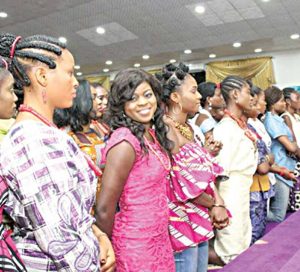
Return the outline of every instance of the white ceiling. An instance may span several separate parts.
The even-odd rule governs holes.
[[[289,39],[291,34],[300,32],[300,0],[271,0],[267,3],[260,0],[59,0],[1,0],[0,11],[6,11],[9,16],[5,19],[0,18],[0,32],[10,32],[23,36],[35,34],[46,34],[58,37],[63,36],[67,38],[69,47],[72,52],[84,75],[102,73],[102,68],[109,68],[113,71],[128,67],[132,67],[134,63],[141,63],[141,67],[167,63],[172,57],[178,61],[207,60],[210,53],[215,53],[219,57],[248,54],[252,54],[255,48],[261,48],[265,51],[276,51],[300,48],[300,39],[294,40]],[[198,3],[206,7],[206,12],[202,15],[194,13],[194,8]],[[95,32],[97,26],[103,26],[106,30],[106,35],[100,35]],[[235,40],[243,43],[242,47],[233,49],[232,44]],[[184,49],[192,49],[193,53],[189,55],[182,54]],[[107,59],[114,61],[110,67],[105,64]],[[150,59],[146,60],[141,59],[144,54],[150,55]]]

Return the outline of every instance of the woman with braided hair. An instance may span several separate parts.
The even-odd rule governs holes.
[[[250,92],[250,88],[246,81],[240,77],[236,76],[228,76],[221,83],[221,91],[227,106],[224,117],[215,127],[213,133],[215,139],[221,141],[223,146],[217,158],[217,160],[224,169],[225,173],[230,179],[217,184],[220,194],[224,200],[226,206],[232,214],[232,219],[230,225],[225,229],[216,231],[215,239],[213,244],[214,250],[210,256],[210,261],[214,263],[221,264],[228,263],[250,246],[251,239],[250,200],[250,189],[257,166],[258,157],[257,156],[257,140],[256,136],[248,127],[245,121],[241,119],[247,111],[251,109],[253,99]]]
[[[213,158],[205,148],[203,148],[198,136],[192,128],[187,122],[188,116],[195,114],[199,110],[201,96],[197,90],[197,85],[196,81],[188,72],[188,67],[181,63],[179,65],[169,64],[163,67],[160,77],[163,88],[162,97],[167,106],[165,118],[165,121],[169,127],[169,132],[168,136],[174,143],[172,151],[172,167],[170,181],[168,189],[170,217],[169,218],[169,229],[170,237],[175,254],[176,272],[206,272],[208,263],[208,240],[213,237],[213,228],[223,228],[227,226],[229,220],[226,208],[214,185],[216,180],[222,173],[222,168],[215,163]],[[208,150],[212,152],[220,148],[219,143],[215,142],[208,146]]]
[[[90,214],[95,198],[97,180],[96,175],[100,175],[100,171],[87,156],[83,154],[72,139],[53,125],[53,114],[55,108],[66,108],[70,107],[75,96],[78,83],[73,74],[74,62],[72,54],[66,49],[65,45],[48,36],[33,36],[26,38],[17,37],[11,34],[0,34],[0,54],[10,59],[9,68],[15,79],[16,87],[24,93],[24,101],[20,108],[15,123],[2,142],[0,153],[0,177],[9,187],[8,200],[6,210],[14,222],[16,244],[28,271],[100,271],[100,264],[102,271],[112,271],[114,259],[109,240],[94,224],[94,219]],[[99,260],[99,244],[101,249]]]
[[[7,271],[22,272],[26,271],[25,267],[10,236],[10,231],[6,229],[3,224],[3,215],[4,207],[8,197],[8,187],[4,179],[0,177],[0,271]],[[16,110],[16,104],[17,98],[14,92],[14,80],[11,74],[8,70],[8,64],[6,60],[0,56],[0,119],[7,119],[11,118],[14,114]]]

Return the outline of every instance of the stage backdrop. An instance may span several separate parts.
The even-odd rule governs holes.
[[[250,79],[253,83],[255,85],[263,89],[265,89],[275,83],[274,72],[273,70],[272,57],[261,57],[257,58],[252,58],[235,60],[225,61],[221,61],[211,62],[206,65],[206,81],[217,83],[221,82],[224,78],[230,75],[237,75],[242,77],[246,79]]]

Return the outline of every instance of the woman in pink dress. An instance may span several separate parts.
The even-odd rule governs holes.
[[[105,170],[103,175],[102,188],[96,208],[96,215],[97,225],[111,237],[116,256],[117,268],[118,272],[128,271],[133,272],[171,272],[175,270],[173,254],[168,232],[168,222],[169,214],[167,198],[167,176],[171,167],[169,154],[172,144],[166,137],[167,130],[163,120],[163,112],[160,106],[160,96],[161,90],[159,82],[152,76],[142,70],[132,69],[126,69],[118,74],[113,82],[109,96],[108,108],[107,110],[109,123],[114,131],[109,139],[103,155],[105,166]],[[115,214],[118,203],[120,211]]]

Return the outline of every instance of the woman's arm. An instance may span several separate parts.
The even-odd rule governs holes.
[[[118,201],[125,185],[125,183],[131,170],[135,160],[135,152],[132,146],[128,142],[124,141],[113,147],[108,151],[105,168],[103,175],[100,195],[96,207],[95,215],[96,219],[96,225],[110,237],[111,237],[115,214]]]
[[[276,139],[285,147],[285,149],[288,151],[292,153],[296,153],[298,149],[297,143],[295,142],[290,141],[288,137],[284,135],[280,136]]]

